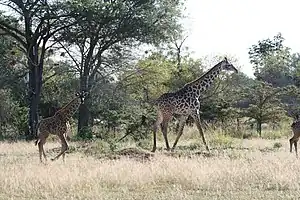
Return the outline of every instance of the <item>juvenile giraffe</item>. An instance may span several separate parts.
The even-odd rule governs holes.
[[[296,156],[298,159],[297,147],[297,143],[299,139],[300,135],[300,121],[296,120],[298,121],[293,122],[291,126],[292,128],[293,133],[293,137],[289,140],[290,144],[290,151],[292,154],[292,149],[293,143],[294,145]]]
[[[88,93],[84,91],[80,93],[76,93],[76,97],[73,99],[66,105],[62,108],[55,112],[54,116],[42,119],[39,123],[37,129],[38,134],[38,138],[35,143],[35,145],[38,145],[39,151],[40,162],[44,162],[42,160],[42,154],[44,157],[46,162],[47,160],[43,146],[46,142],[47,137],[51,134],[57,135],[61,141],[61,145],[62,145],[61,151],[57,156],[50,160],[52,160],[52,161],[57,159],[62,155],[64,162],[65,153],[68,149],[68,145],[66,141],[67,131],[67,122],[73,115],[76,112],[80,105],[84,103],[84,100],[87,94]]]
[[[153,145],[152,152],[156,152],[156,133],[159,125],[163,134],[166,145],[167,150],[170,150],[170,148],[167,137],[167,131],[168,123],[171,119],[173,115],[179,115],[179,127],[177,131],[177,136],[173,145],[172,150],[174,149],[177,143],[183,132],[184,125],[188,116],[191,116],[194,120],[198,130],[201,136],[207,151],[209,151],[208,145],[206,143],[200,121],[199,108],[200,110],[200,98],[205,90],[206,91],[220,73],[222,70],[233,71],[237,73],[238,71],[232,64],[228,62],[226,57],[222,61],[217,64],[206,73],[199,78],[193,81],[186,84],[180,89],[174,92],[166,93],[162,94],[155,102],[158,108],[156,122],[154,123],[153,134]]]

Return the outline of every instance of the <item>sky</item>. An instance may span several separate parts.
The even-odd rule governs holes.
[[[253,77],[253,70],[248,58],[248,54],[249,48],[260,40],[272,38],[280,32],[285,39],[284,44],[292,49],[292,52],[300,52],[300,29],[299,25],[300,15],[300,1],[292,0],[203,0],[187,0],[185,13],[188,17],[184,21],[184,26],[188,37],[185,43],[189,50],[193,52],[192,56],[196,58],[201,58],[205,56],[221,55],[226,54],[231,55],[237,58],[241,67],[241,71],[245,73],[249,76]]]

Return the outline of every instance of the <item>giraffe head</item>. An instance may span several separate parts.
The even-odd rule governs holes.
[[[82,104],[83,104],[86,96],[88,95],[88,91],[87,93],[84,89],[82,92],[78,92],[75,94],[79,99],[80,97],[81,103]]]
[[[232,71],[236,73],[238,73],[238,70],[230,63],[228,61],[226,57],[224,57],[224,60],[219,63],[220,65],[221,70]]]

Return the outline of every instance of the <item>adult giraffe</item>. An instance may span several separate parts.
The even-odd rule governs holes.
[[[174,114],[179,115],[179,127],[177,132],[177,136],[173,145],[172,150],[175,148],[177,143],[183,132],[184,125],[187,118],[189,116],[193,117],[194,120],[202,139],[207,151],[209,151],[209,149],[204,136],[200,121],[199,108],[200,110],[200,98],[205,90],[206,91],[220,73],[222,70],[238,72],[238,71],[232,64],[228,62],[226,56],[222,61],[217,64],[206,73],[199,78],[191,82],[186,84],[180,89],[174,92],[166,93],[162,94],[155,102],[158,108],[157,115],[157,119],[154,124],[153,133],[153,145],[152,152],[156,152],[156,133],[159,126],[160,126],[163,134],[166,145],[167,150],[170,150],[170,148],[167,137],[167,131],[168,123],[171,119]]]

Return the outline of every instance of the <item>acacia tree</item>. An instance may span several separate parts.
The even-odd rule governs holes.
[[[284,39],[280,33],[271,38],[265,39],[260,41],[256,44],[251,47],[249,51],[249,57],[252,64],[255,70],[255,75],[257,80],[265,82],[276,88],[279,87],[283,89],[288,89],[292,85],[298,85],[299,65],[299,54],[292,54],[291,49],[283,44]],[[299,109],[298,103],[299,99],[299,92],[294,87],[294,92],[280,97],[281,102],[290,106],[285,106],[285,110],[289,113],[293,112]]]
[[[288,85],[293,84],[294,80],[293,79],[293,68],[292,66],[294,62],[295,58],[291,53],[291,49],[283,45],[284,39],[279,32],[273,39],[265,39],[257,42],[259,43],[252,46],[249,51],[249,55],[250,61],[253,65],[255,71],[254,76],[255,74],[257,80],[263,81],[267,82],[271,84],[275,87],[283,87]]]
[[[256,81],[255,83],[245,88],[241,94],[243,98],[249,100],[249,107],[244,109],[243,110],[245,116],[255,119],[257,124],[257,131],[260,137],[261,135],[261,127],[262,123],[273,122],[279,121],[286,112],[280,98],[283,95],[294,92],[296,88],[293,86],[289,86],[281,88],[279,87],[275,88],[270,84],[260,81]]]
[[[29,121],[28,119],[29,130],[27,134],[27,139],[32,139],[35,135],[35,130],[38,119],[38,107],[43,81],[43,70],[45,53],[51,45],[47,45],[50,38],[58,32],[68,27],[75,22],[68,20],[71,14],[75,15],[78,13],[68,13],[66,7],[68,5],[63,2],[39,0],[31,1],[33,0],[1,0],[0,3],[5,9],[0,17],[0,29],[6,34],[14,38],[18,42],[16,46],[23,52],[26,59],[27,60],[26,65],[28,69],[29,80],[28,85],[29,113]]]
[[[272,40],[268,38],[263,40],[258,41],[258,44],[252,45],[248,52],[250,61],[254,66],[255,72],[256,74],[261,72],[261,69],[265,66],[265,62],[266,58],[279,52],[285,48],[283,45],[284,38],[282,37],[281,33],[276,34]]]
[[[83,18],[79,20],[76,18],[73,19],[79,22],[71,28],[64,31],[56,40],[62,41],[61,45],[78,71],[80,76],[80,89],[90,91],[90,95],[87,99],[85,104],[80,106],[79,113],[78,132],[84,136],[80,130],[88,125],[90,115],[87,106],[93,104],[92,98],[93,92],[91,92],[96,83],[101,80],[112,81],[112,76],[117,77],[120,69],[127,67],[126,63],[130,63],[135,58],[129,55],[133,54],[132,49],[143,43],[154,44],[159,44],[167,39],[172,32],[179,29],[178,18],[180,17],[181,7],[180,1],[158,0],[152,1],[148,0],[144,1],[129,0],[129,1],[116,0],[112,1],[80,0],[78,1],[71,1],[72,7],[72,12],[76,12],[83,13]]]

